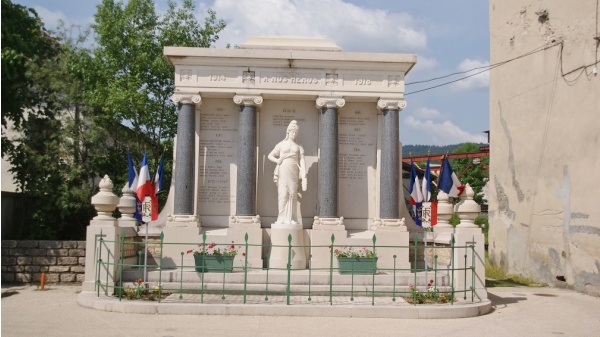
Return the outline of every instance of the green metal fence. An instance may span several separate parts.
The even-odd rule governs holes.
[[[189,252],[185,249],[181,250],[179,263],[173,266],[163,264],[163,251],[166,246],[191,247],[199,244],[186,242],[166,242],[161,232],[158,243],[158,256],[153,256],[157,263],[145,265],[142,256],[147,248],[147,243],[139,241],[135,238],[126,238],[123,233],[118,242],[108,241],[99,236],[95,274],[95,288],[98,297],[102,291],[105,296],[112,296],[121,300],[125,298],[144,298],[161,302],[166,298],[162,295],[169,294],[170,304],[188,294],[199,295],[198,303],[208,303],[205,295],[217,295],[222,300],[235,295],[245,305],[250,295],[260,295],[262,302],[269,302],[273,296],[284,296],[286,305],[293,305],[300,297],[302,302],[311,302],[315,296],[328,299],[329,305],[334,305],[336,298],[342,297],[354,301],[356,296],[370,297],[370,305],[376,305],[376,299],[385,298],[394,302],[401,299],[415,305],[423,303],[448,303],[452,305],[458,300],[475,301],[476,257],[475,245],[457,246],[452,235],[450,245],[422,247],[416,235],[410,246],[384,246],[376,244],[377,238],[373,235],[370,249],[374,252],[380,252],[390,248],[412,250],[414,263],[408,268],[397,268],[397,256],[393,254],[393,266],[389,268],[376,268],[365,274],[365,269],[358,269],[358,262],[352,262],[349,270],[333,266],[335,249],[361,248],[336,244],[335,236],[331,235],[331,244],[327,246],[292,246],[292,236],[288,237],[288,246],[260,245],[249,244],[247,232],[244,238],[245,242],[236,248],[243,257],[242,262],[233,268],[219,267],[207,271],[206,262],[192,265],[184,263],[184,256]],[[329,266],[322,268],[313,267],[312,254],[307,255],[307,270],[291,269],[292,249],[299,247],[310,250],[317,247],[329,249]],[[273,268],[269,266],[270,252],[273,247],[287,248],[287,268]],[[263,266],[253,266],[248,263],[248,253],[251,246],[266,249]],[[434,250],[432,266],[418,268],[418,249]],[[439,267],[436,251],[446,250],[450,257],[450,265]],[[138,253],[134,263],[131,257],[126,259],[123,253],[125,245],[135,245]],[[456,269],[457,253],[464,250],[464,267]],[[178,281],[166,281],[163,276],[166,272],[178,274]],[[249,289],[249,275],[259,275],[262,281],[252,283],[253,289]],[[184,275],[198,275],[198,282],[184,282]],[[463,273],[463,284],[457,288],[455,280],[459,273]],[[214,249],[226,250],[229,244],[215,244]],[[109,246],[119,247],[119,254],[110,251]],[[207,247],[205,232],[200,247]],[[411,277],[413,281],[407,284],[400,281]],[[219,290],[213,286],[217,275]],[[114,281],[110,281],[109,275],[113,275]],[[148,272],[152,277],[153,281],[149,281]],[[205,279],[210,276],[210,283]],[[321,282],[314,282],[317,277]],[[420,281],[425,277],[425,282]]]

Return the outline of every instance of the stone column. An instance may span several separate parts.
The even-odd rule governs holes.
[[[380,219],[399,219],[399,184],[401,171],[400,166],[399,137],[399,112],[406,107],[406,102],[402,99],[380,99],[377,104],[382,111],[383,121],[381,140],[380,180]]]
[[[319,216],[316,216],[313,223],[313,229],[318,229],[334,227],[340,230],[344,230],[343,221],[343,217],[339,217],[337,207],[338,201],[337,197],[338,191],[338,108],[345,106],[345,99],[338,97],[319,97],[315,103],[320,110],[319,150],[319,171],[318,190]]]
[[[188,93],[173,94],[172,99],[179,106],[178,118],[175,159],[175,163],[173,175],[174,184],[174,211],[168,222],[185,222],[199,224],[197,216],[194,212],[195,170],[196,149],[195,146],[195,128],[196,106],[201,104],[201,98],[198,94]]]
[[[230,227],[234,227],[239,224],[246,228],[249,224],[252,227],[260,228],[260,216],[256,215],[256,154],[257,116],[257,106],[263,103],[263,98],[259,95],[235,95],[233,101],[240,106],[238,154],[237,169],[236,208],[236,214],[231,217]]]

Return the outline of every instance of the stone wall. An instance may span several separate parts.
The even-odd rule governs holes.
[[[85,265],[85,241],[54,241],[42,240],[38,241],[34,240],[21,241],[11,240],[1,240],[1,282],[35,283],[39,282],[42,273],[46,273],[46,283],[63,283],[82,282],[84,279]]]

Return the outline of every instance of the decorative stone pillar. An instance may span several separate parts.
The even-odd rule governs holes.
[[[237,169],[236,208],[236,214],[230,218],[230,227],[251,227],[260,228],[261,224],[260,216],[256,214],[256,152],[257,118],[257,106],[263,103],[263,98],[259,95],[236,95],[233,99],[236,104],[240,105],[238,154]]]
[[[402,99],[380,99],[377,104],[382,111],[383,121],[381,140],[380,180],[380,217],[385,223],[385,219],[399,219],[399,186],[400,172],[399,133],[399,112],[406,107],[406,102]]]
[[[118,220],[119,227],[135,227],[139,224],[135,217],[135,213],[137,205],[135,196],[135,192],[129,188],[128,182],[126,182],[122,190],[122,195],[119,202],[117,206],[122,216]]]
[[[196,151],[195,144],[195,126],[196,106],[201,104],[201,98],[198,94],[192,93],[177,93],[172,96],[172,100],[178,105],[179,112],[178,113],[175,164],[173,173],[174,187],[174,209],[173,214],[169,216],[168,223],[179,222],[184,222],[188,225],[194,224],[200,226],[197,215],[194,214],[195,168]]]
[[[479,228],[474,222],[475,218],[480,214],[481,210],[481,206],[473,200],[474,195],[474,191],[469,184],[466,184],[465,189],[460,202],[456,204],[455,209],[456,212],[461,221],[457,228]]]
[[[313,229],[326,229],[345,230],[343,223],[343,217],[339,217],[337,206],[338,206],[338,123],[338,109],[345,105],[345,100],[340,97],[320,97],[316,100],[316,104],[320,111],[320,117],[319,146],[320,150],[319,157],[319,185],[318,192],[319,216],[315,216],[313,224]]]
[[[439,243],[449,244],[451,239],[451,235],[454,233],[454,229],[449,221],[452,216],[454,212],[454,208],[451,202],[450,202],[448,194],[447,194],[440,189],[437,194],[437,224],[432,227],[435,234],[434,242]]]
[[[111,215],[119,202],[119,197],[112,193],[113,184],[108,175],[105,175],[99,183],[99,192],[90,199],[97,212],[97,216],[94,217],[89,226],[95,225],[98,226],[108,226],[112,227],[116,226],[116,219]]]

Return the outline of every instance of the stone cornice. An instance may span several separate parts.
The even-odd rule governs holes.
[[[345,104],[345,99],[340,97],[318,97],[316,101],[316,105],[320,108],[324,107],[329,108],[340,108],[344,106]]]
[[[173,94],[171,98],[174,103],[179,104],[191,104],[200,105],[202,100],[200,95],[196,93],[175,93],[177,94]]]
[[[379,99],[377,103],[378,108],[384,110],[384,109],[393,110],[403,110],[407,105],[406,101],[403,99]]]
[[[233,99],[234,103],[240,105],[253,106],[262,104],[263,100],[262,96],[258,95],[235,95]]]

